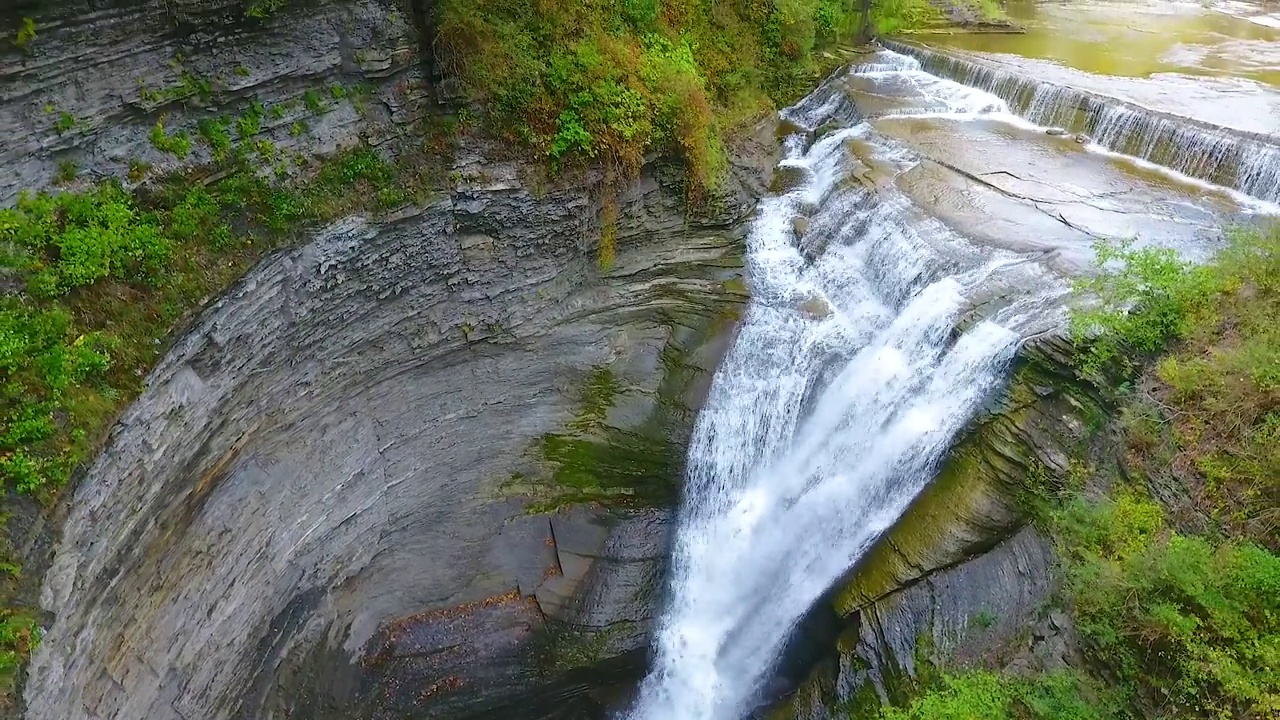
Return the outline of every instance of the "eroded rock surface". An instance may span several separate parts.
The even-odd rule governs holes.
[[[685,221],[683,198],[650,173],[618,195],[618,258],[607,272],[597,266],[599,200],[581,186],[534,195],[518,178],[518,168],[464,153],[456,166],[457,186],[447,197],[377,225],[355,217],[332,225],[307,244],[269,257],[207,311],[160,364],[76,492],[42,600],[55,619],[32,665],[25,695],[28,719],[397,717],[428,704],[442,718],[505,705],[511,717],[545,717],[528,695],[541,687],[567,708],[608,683],[573,683],[572,669],[593,666],[644,647],[667,541],[667,515],[642,488],[665,485],[671,498],[692,416],[740,302],[740,245],[732,228],[750,206],[726,197],[717,216]],[[659,456],[621,476],[573,466],[584,458],[607,458],[621,436]],[[560,438],[588,455],[556,454],[548,438]],[[588,391],[604,371],[612,388],[604,400]]]
[[[234,119],[258,106],[262,115],[253,135],[237,138],[247,144],[269,140],[278,154],[327,152],[355,142],[362,135],[375,142],[387,136],[385,126],[410,122],[422,111],[424,76],[411,4],[385,0],[322,0],[297,7],[293,4],[229,0],[140,0],[136,2],[76,2],[57,0],[6,13],[0,28],[0,156],[0,205],[10,203],[20,190],[51,186],[62,164],[79,168],[83,184],[101,177],[140,178],[141,167],[158,172],[209,162],[211,149],[199,140],[198,121],[224,117],[235,134]],[[160,120],[167,136],[186,132],[193,143],[185,157],[158,149],[150,136]],[[36,34],[19,47],[14,39],[24,18],[32,21]],[[276,8],[262,18],[249,15],[254,4]]]

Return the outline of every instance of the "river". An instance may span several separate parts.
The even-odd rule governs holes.
[[[883,42],[782,115],[790,128],[780,173],[791,182],[760,209],[747,244],[752,302],[695,430],[667,600],[650,671],[626,716],[634,720],[742,720],[771,699],[765,688],[797,625],[929,482],[953,440],[997,386],[1022,340],[1063,326],[1070,276],[1091,266],[1093,242],[1108,237],[1171,247],[1198,258],[1220,244],[1224,227],[1276,215],[1280,198],[1280,14],[1237,3],[1201,5],[1162,3],[1012,4],[1009,13],[1029,27],[1024,35],[931,35],[908,42]]]

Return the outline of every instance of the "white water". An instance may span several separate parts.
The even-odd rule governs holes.
[[[1255,143],[1245,144],[1229,134],[1208,132],[1196,126],[1183,127],[1174,121],[1142,114],[1122,105],[1105,105],[1069,88],[1043,83],[898,43],[892,45],[917,53],[909,56],[889,49],[878,54],[877,61],[860,67],[857,73],[912,87],[912,94],[923,106],[890,111],[896,117],[972,120],[979,116],[1019,127],[1043,131],[1073,124],[1065,119],[1083,105],[1089,106],[1090,127],[1098,134],[1083,147],[1092,153],[1119,158],[1149,171],[1160,173],[1179,183],[1226,195],[1247,211],[1274,215],[1280,213],[1280,148]],[[1209,179],[1225,167],[1230,167],[1232,185],[1217,185]],[[931,58],[930,66],[946,77],[927,71],[917,55]]]
[[[742,720],[760,701],[760,691],[800,619],[908,505],[929,480],[951,442],[998,383],[1023,334],[1047,321],[1064,287],[1035,264],[1012,254],[978,249],[920,213],[892,189],[876,194],[840,183],[850,168],[845,140],[872,134],[866,123],[829,134],[807,150],[798,135],[788,139],[786,164],[807,171],[805,185],[764,202],[747,244],[753,299],[734,345],[716,375],[708,403],[700,415],[690,451],[688,476],[673,560],[671,595],[658,633],[654,665],[629,713],[631,720]],[[855,115],[840,93],[821,88],[788,114],[797,123],[812,129],[832,116],[851,121]],[[991,95],[948,81],[932,89],[943,112],[972,112],[1003,104]],[[813,260],[807,260],[792,232],[792,217],[804,213],[813,221],[805,237],[831,240]],[[1004,295],[1003,305],[961,333],[956,324],[976,299]],[[907,58],[887,56],[888,64],[864,67],[865,72],[902,73]]]
[[[1092,142],[1099,148],[1137,158],[1188,176],[1227,187],[1268,203],[1280,203],[1280,141],[1182,120],[1129,103],[1039,80],[976,61],[903,43],[886,42],[894,52],[908,54],[937,79],[948,78],[1005,102],[1004,109],[1042,127],[1060,127],[1092,134]]]

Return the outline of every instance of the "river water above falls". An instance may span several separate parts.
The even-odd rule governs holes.
[[[1222,226],[1274,213],[1280,196],[1280,158],[1266,133],[1271,116],[1239,117],[1234,129],[1142,105],[1140,97],[1107,95],[1067,77],[1090,72],[1037,60],[1027,62],[1055,68],[1047,80],[1007,69],[1017,64],[988,55],[886,42],[888,48],[865,56],[784,114],[792,128],[778,175],[786,188],[763,203],[747,243],[753,300],[733,347],[720,368],[693,440],[667,603],[657,636],[653,667],[625,716],[633,720],[741,720],[771,700],[770,679],[802,619],[900,515],[931,478],[952,442],[998,385],[1024,339],[1061,326],[1069,275],[1088,265],[1097,238],[1131,238],[1201,256],[1220,242]],[[1259,79],[1234,79],[1263,87],[1274,78],[1260,71]]]

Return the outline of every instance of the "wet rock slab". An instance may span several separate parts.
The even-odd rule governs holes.
[[[920,207],[963,234],[984,244],[1016,250],[1055,250],[1061,258],[1059,268],[1075,274],[1091,266],[1090,245],[1101,237],[1123,237],[1181,247],[1194,254],[1201,252],[1219,236],[1222,223],[1241,211],[1239,206],[1221,191],[1209,192],[1123,160],[1084,150],[1071,138],[1056,137],[994,121],[958,121],[883,118],[875,122],[877,130],[906,143],[922,155],[925,161],[898,177],[897,186]]]

